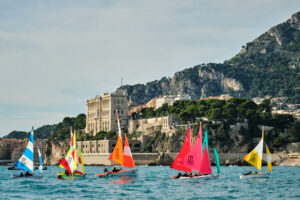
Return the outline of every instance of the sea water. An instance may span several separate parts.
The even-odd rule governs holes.
[[[217,179],[171,179],[170,175],[177,175],[178,171],[171,169],[166,166],[138,166],[138,176],[131,177],[97,178],[94,173],[102,173],[105,167],[90,166],[86,166],[87,177],[83,179],[71,180],[57,180],[57,172],[63,170],[57,167],[48,167],[48,170],[44,171],[42,179],[12,179],[10,175],[20,173],[20,171],[10,171],[5,167],[0,167],[0,199],[93,199],[300,199],[300,167],[274,167],[270,177],[266,179],[240,179],[239,175],[250,170],[254,171],[253,167],[240,167],[236,166],[228,167],[221,167],[221,176]],[[215,166],[212,171],[216,173]],[[266,171],[266,167],[263,167],[263,171]]]

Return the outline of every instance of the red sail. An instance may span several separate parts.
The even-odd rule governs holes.
[[[200,171],[198,171],[202,174],[212,174],[211,166],[210,162],[207,148],[206,143],[205,146],[204,152],[200,166]]]
[[[202,158],[202,131],[201,122],[199,128],[198,136],[191,150],[184,159],[184,165],[190,168],[195,170],[200,171],[200,167]]]
[[[125,141],[123,155],[123,166],[130,168],[135,168],[135,166],[134,162],[130,148],[126,135],[124,134]]]
[[[179,153],[174,161],[171,165],[170,167],[174,169],[183,171],[188,172],[192,172],[192,170],[188,167],[184,165],[184,159],[188,153],[189,153],[191,149],[190,134],[190,128],[189,128],[183,145]]]

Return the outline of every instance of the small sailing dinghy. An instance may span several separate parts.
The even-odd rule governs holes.
[[[40,174],[34,174],[32,173],[34,168],[34,153],[33,149],[34,141],[34,130],[32,126],[32,128],[27,146],[23,154],[20,158],[15,165],[18,169],[24,170],[26,171],[25,175],[22,171],[19,175],[14,174],[12,177],[13,178],[25,178],[36,179],[40,179],[43,177],[42,173],[42,157],[38,147],[38,150],[40,162],[39,170],[40,168]]]
[[[262,133],[262,137],[258,145],[248,154],[244,157],[244,161],[245,160],[259,170],[259,173],[255,172],[256,173],[252,173],[252,171],[250,171],[247,173],[242,173],[240,176],[241,179],[252,178],[268,178],[272,169],[272,164],[271,155],[268,147],[266,146],[267,159],[268,169],[269,172],[265,173],[262,173],[261,171],[263,152],[264,134],[264,129],[263,127]]]
[[[207,130],[206,130],[204,139],[202,144],[202,128],[200,123],[199,129],[198,136],[192,149],[191,150],[190,143],[190,127],[189,129],[182,148],[178,155],[170,167],[178,170],[186,172],[185,174],[180,173],[176,176],[171,176],[171,178],[176,179],[180,179],[201,178],[219,178],[220,169],[219,158],[217,152],[214,147],[214,151],[216,162],[218,173],[218,175],[212,175],[211,164],[209,159],[208,148],[208,143]],[[194,169],[197,173],[192,174]]]
[[[36,144],[37,149],[39,158],[40,165],[37,167],[36,165],[35,170],[41,170],[39,171],[47,170],[47,167],[43,166],[42,157],[40,150],[38,145]]]
[[[61,180],[68,180],[85,178],[85,170],[82,158],[81,152],[79,146],[77,149],[76,140],[76,133],[74,130],[74,136],[71,128],[70,132],[71,136],[71,146],[65,158],[62,159],[58,162],[60,163],[59,167],[61,168],[65,168],[65,172],[59,172],[57,173],[58,177],[57,178]]]
[[[130,147],[126,136],[124,133],[124,140],[125,138],[124,146],[124,150],[123,148],[121,131],[119,119],[118,112],[115,113],[117,113],[118,131],[119,132],[118,137],[117,143],[114,149],[109,158],[111,160],[119,164],[124,167],[129,168],[135,168],[133,169],[125,169],[115,170],[115,166],[111,172],[107,171],[103,172],[105,173],[99,173],[94,175],[100,178],[104,178],[112,176],[121,176],[119,175],[125,176],[129,176],[136,175],[137,173],[137,168],[136,170]]]

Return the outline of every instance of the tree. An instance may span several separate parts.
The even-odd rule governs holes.
[[[84,114],[79,114],[74,120],[74,129],[84,129],[86,125],[86,115]]]
[[[288,130],[288,137],[290,142],[299,142],[300,140],[300,123],[298,123],[294,125]]]

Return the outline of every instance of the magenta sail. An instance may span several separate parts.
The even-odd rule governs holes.
[[[189,153],[191,149],[190,134],[190,129],[188,129],[188,133],[187,134],[183,145],[179,153],[174,161],[170,167],[174,169],[183,171],[187,172],[191,172],[192,170],[188,167],[184,165],[184,159],[188,153]]]
[[[198,171],[202,174],[212,174],[211,166],[210,162],[207,148],[206,143],[205,145],[204,152],[201,162],[200,167],[200,171]]]
[[[200,166],[202,158],[202,128],[200,123],[199,129],[198,136],[192,149],[187,155],[184,159],[184,165],[190,168],[195,170],[200,171],[201,166]]]

